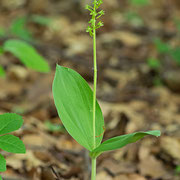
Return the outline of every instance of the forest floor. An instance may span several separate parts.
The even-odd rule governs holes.
[[[159,38],[173,47],[180,46],[179,33],[176,26],[175,19],[180,19],[180,4],[178,0],[157,1],[153,0],[149,6],[135,7],[124,0],[104,0],[103,8],[106,13],[103,19],[105,25],[97,33],[98,63],[98,85],[97,96],[105,118],[106,128],[104,139],[136,131],[161,130],[162,134],[160,138],[147,137],[137,143],[129,145],[120,150],[106,153],[100,156],[97,163],[97,180],[180,180],[180,68],[171,57],[165,54],[159,54],[153,42],[153,38]],[[85,4],[77,0],[63,0],[59,1],[41,0],[14,0],[10,1],[2,0],[0,4],[1,15],[0,20],[0,27],[10,28],[14,19],[25,17],[31,18],[34,14],[42,15],[52,20],[49,26],[46,20],[44,25],[28,21],[27,28],[33,35],[33,40],[29,42],[47,59],[52,69],[51,73],[43,74],[30,70],[23,66],[18,59],[9,54],[5,54],[0,57],[0,64],[6,68],[6,78],[0,78],[0,113],[9,112],[15,112],[22,115],[24,119],[24,124],[21,130],[17,131],[15,135],[19,136],[26,145],[27,153],[23,155],[2,152],[7,161],[8,170],[2,174],[5,180],[52,180],[56,179],[89,180],[90,164],[87,151],[85,150],[69,136],[61,123],[56,111],[52,95],[52,84],[56,63],[77,70],[92,86],[93,78],[92,49],[92,40],[85,31],[89,17],[87,12],[83,8]],[[154,69],[147,63],[147,59],[153,57],[159,59],[161,64],[158,70]],[[7,32],[6,37],[0,37],[0,43],[15,36]]]

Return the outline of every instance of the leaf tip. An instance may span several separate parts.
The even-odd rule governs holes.
[[[161,131],[159,130],[154,130],[149,132],[151,133],[149,134],[156,136],[157,137],[161,136]]]

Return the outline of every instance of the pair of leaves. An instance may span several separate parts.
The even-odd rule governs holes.
[[[3,49],[5,52],[9,52],[11,53],[19,59],[23,64],[29,68],[30,68],[39,72],[41,72],[46,73],[50,71],[50,68],[48,64],[44,58],[40,55],[38,53],[32,46],[24,41],[18,40],[8,40],[4,42]]]
[[[112,138],[106,141],[101,144],[104,124],[103,116],[98,102],[96,102],[96,122],[95,126],[96,144],[94,148],[93,143],[93,114],[92,110],[93,106],[93,93],[87,82],[82,78],[80,74],[71,69],[67,68],[57,65],[56,72],[53,84],[53,94],[56,107],[60,118],[69,134],[80,144],[90,151],[92,157],[97,157],[101,153],[105,151],[113,150],[118,149],[128,144],[135,142],[140,139],[147,135],[151,135],[158,136],[160,135],[160,131],[141,132],[120,136]]]
[[[22,117],[16,114],[12,113],[7,113],[5,114],[0,115],[0,149],[4,150],[8,152],[15,153],[25,153],[25,147],[22,141],[17,137],[13,135],[9,134],[6,134],[12,132],[19,129],[22,125],[23,124],[23,120]],[[1,154],[0,157],[0,172],[2,172],[6,170],[6,162],[3,156]]]

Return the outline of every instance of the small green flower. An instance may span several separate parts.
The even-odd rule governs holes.
[[[93,7],[89,5],[86,5],[85,9],[86,9],[90,11],[90,15],[92,16],[89,22],[87,22],[91,25],[87,27],[86,32],[88,32],[92,38],[93,35],[93,31],[94,31],[99,28],[103,26],[104,25],[102,21],[100,21],[96,23],[97,19],[98,19],[103,15],[106,13],[102,10],[101,9],[98,13],[97,10],[103,2],[102,0],[96,0],[92,3],[93,5]]]

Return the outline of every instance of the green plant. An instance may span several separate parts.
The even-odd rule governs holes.
[[[131,25],[139,27],[137,26],[143,26],[144,24],[144,22],[140,15],[136,12],[132,11],[129,11],[125,13],[124,16],[127,22],[129,22]]]
[[[5,75],[5,71],[3,67],[1,65],[0,68],[0,77],[4,77]]]
[[[161,64],[160,60],[153,57],[151,57],[147,59],[147,64],[152,71],[153,69],[153,75],[152,79],[153,85],[158,86],[159,86],[163,85],[162,78],[161,80],[160,73],[162,68],[162,64]]]
[[[154,44],[157,51],[158,57],[158,59],[154,57],[151,57],[147,59],[147,64],[150,68],[150,69],[154,71],[153,84],[157,86],[162,85],[163,85],[163,80],[161,75],[164,70],[163,61],[162,57],[166,56],[173,60],[177,66],[180,66],[180,47],[172,47],[167,43],[163,42],[161,39],[157,38],[155,39],[154,40]]]
[[[159,60],[153,57],[149,58],[148,58],[147,62],[149,67],[152,69],[157,70],[159,70],[161,66],[161,64]]]
[[[175,169],[175,173],[178,175],[180,175],[180,165],[177,165]]]
[[[33,37],[31,32],[27,29],[26,24],[27,24],[27,20],[28,20],[26,16],[22,16],[24,17],[19,17],[14,20],[11,25],[9,31],[9,33],[16,37],[21,38],[27,41],[33,41]]]
[[[10,133],[17,130],[22,126],[23,122],[23,121],[22,117],[16,114],[12,113],[6,113],[1,115],[0,116],[0,149],[4,150],[5,151],[12,153],[24,153],[26,152],[25,147],[22,141],[17,137],[13,135],[9,134]],[[2,172],[6,171],[6,161],[4,157],[0,154],[0,172]],[[0,175],[0,179],[2,179],[1,177]]]
[[[40,55],[38,53],[30,44],[24,41],[20,40],[8,40],[3,44],[2,49],[3,52],[9,52],[13,54],[15,56],[27,67],[37,71],[40,72],[46,73],[50,71],[50,68],[48,64],[44,58]]]
[[[93,39],[94,70],[94,87],[92,91],[88,84],[82,76],[75,71],[71,69],[57,65],[52,90],[53,88],[53,95],[56,107],[60,118],[64,126],[68,132],[75,140],[89,151],[92,162],[91,180],[96,180],[96,160],[98,156],[104,152],[118,149],[123,147],[128,144],[135,142],[147,135],[160,136],[160,131],[156,130],[154,131],[142,132],[138,132],[130,134],[114,137],[108,140],[101,143],[105,129],[104,124],[104,120],[101,109],[96,99],[97,72],[96,49],[96,30],[104,24],[101,21],[97,22],[97,19],[105,13],[102,10],[98,12],[98,9],[103,2],[100,0],[94,0],[93,6],[86,5],[86,7],[90,12],[92,18],[89,22],[90,24],[87,29],[87,31]]]
[[[18,38],[25,40],[29,42],[33,42],[36,41],[33,37],[33,33],[27,28],[28,23],[34,23],[43,26],[50,26],[50,25],[52,21],[51,19],[44,16],[38,15],[32,14],[34,15],[28,16],[23,16],[15,18],[12,22],[8,28],[0,27],[0,37],[5,37],[7,38],[8,36]]]
[[[20,17],[15,18],[12,22],[9,28],[6,28],[0,27],[0,37],[4,37],[7,38],[8,36],[18,38],[23,40],[18,40],[10,39],[4,42],[3,46],[1,47],[0,48],[0,54],[2,54],[5,52],[9,52],[16,56],[25,66],[34,70],[40,72],[46,73],[50,71],[50,68],[48,64],[44,58],[38,54],[34,47],[31,46],[29,42],[36,42],[34,39],[32,34],[27,27],[28,22],[33,22],[37,24],[49,26],[51,22],[51,19],[43,16],[37,15],[33,15],[29,17],[26,16]],[[0,77],[4,76],[6,74],[2,70],[3,66],[0,69]],[[2,73],[2,71],[3,72],[3,76]]]
[[[169,53],[171,48],[169,44],[163,42],[161,39],[157,38],[155,40],[154,38],[154,43],[157,50],[160,54],[167,53]]]
[[[174,47],[174,48],[169,45],[170,44],[165,43],[159,39],[158,38],[154,40],[154,43],[158,52],[158,53],[163,54],[165,54],[171,57],[177,64],[178,65],[180,66],[180,47]]]
[[[150,4],[150,1],[148,0],[128,0],[129,4],[130,5],[128,10],[125,11],[124,16],[125,20],[131,25],[135,27],[139,27],[144,26],[144,20],[142,16],[141,17],[140,12],[141,8]]]

